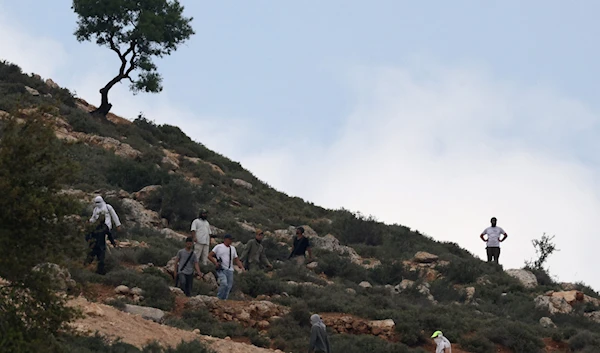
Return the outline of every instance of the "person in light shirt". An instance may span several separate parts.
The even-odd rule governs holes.
[[[491,222],[491,226],[487,228],[481,233],[480,237],[482,241],[486,242],[487,246],[486,248],[487,252],[487,256],[488,262],[494,262],[498,263],[500,254],[500,243],[504,241],[508,236],[506,232],[502,228],[497,226],[497,221],[496,217],[492,217],[490,221]],[[485,237],[487,234],[487,240]]]
[[[237,254],[236,248],[232,245],[233,238],[230,234],[225,234],[223,243],[215,246],[209,254],[209,260],[215,265],[219,286],[217,297],[223,300],[227,300],[233,285],[234,275],[234,264],[238,266],[242,272],[245,271],[244,267]]]
[[[436,344],[436,353],[451,353],[452,351],[451,344],[449,340],[445,337],[444,337],[442,332],[440,331],[435,331],[431,337],[433,339]]]
[[[203,265],[207,265],[210,242],[210,237],[212,233],[210,225],[207,219],[208,213],[204,208],[199,213],[199,217],[194,220],[191,225],[191,234],[194,239],[194,251],[197,257],[199,262]]]

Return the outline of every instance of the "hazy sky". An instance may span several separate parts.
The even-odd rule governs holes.
[[[372,215],[387,223],[400,223],[428,234],[437,239],[456,242],[482,258],[486,247],[477,237],[495,215],[508,234],[500,260],[507,267],[519,267],[534,254],[531,240],[545,233],[554,234],[560,251],[549,259],[551,273],[566,281],[583,281],[600,290],[600,276],[596,273],[595,250],[600,234],[595,228],[600,209],[599,189],[600,111],[600,50],[597,44],[600,26],[596,18],[600,5],[598,1],[460,1],[444,2],[384,1],[285,1],[214,2],[183,0],[197,34],[170,57],[157,62],[164,79],[164,90],[160,95],[130,94],[125,83],[110,92],[114,113],[133,119],[141,111],[154,122],[178,125],[197,141],[232,158],[277,189],[327,207],[342,207]],[[0,0],[0,56],[67,87],[94,105],[99,103],[98,89],[115,75],[119,62],[113,52],[89,43],[78,43],[73,36],[76,19],[67,0]]]

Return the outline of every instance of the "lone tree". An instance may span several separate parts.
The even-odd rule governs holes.
[[[541,270],[545,271],[544,266],[549,256],[556,251],[559,251],[553,241],[556,236],[548,236],[544,233],[540,239],[533,239],[532,242],[536,252],[537,259],[533,261],[526,261],[526,267],[536,270]]]
[[[112,107],[108,99],[108,93],[113,86],[125,79],[130,80],[130,90],[135,94],[141,91],[156,93],[162,91],[161,78],[153,61],[153,57],[162,57],[176,50],[178,46],[192,36],[194,32],[190,24],[193,18],[187,18],[182,15],[184,7],[176,0],[73,0],[73,10],[78,16],[78,27],[75,33],[78,41],[94,41],[99,45],[108,47],[118,55],[121,63],[118,74],[100,89],[101,97],[101,105],[92,113],[106,116]],[[132,77],[133,73],[137,73],[137,77]]]

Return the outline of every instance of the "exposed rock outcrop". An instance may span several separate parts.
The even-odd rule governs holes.
[[[232,179],[233,183],[238,186],[242,187],[246,189],[251,190],[253,189],[253,185],[252,184],[241,179]]]
[[[385,339],[392,339],[395,335],[395,323],[392,319],[382,320],[367,320],[349,315],[331,314],[326,313],[321,315],[324,323],[330,328],[336,332],[363,335],[373,335]]]
[[[47,262],[36,265],[33,269],[33,271],[39,271],[45,273],[49,276],[51,282],[56,289],[61,291],[65,291],[76,286],[76,282],[72,279],[69,270],[56,264]]]
[[[538,284],[537,279],[533,273],[529,271],[522,269],[509,269],[504,272],[510,276],[518,279],[525,288],[535,288]]]
[[[547,310],[551,315],[558,314],[556,313],[566,314],[571,313],[573,309],[571,305],[563,298],[554,297],[541,295],[534,299],[535,304],[536,308],[543,310]]]
[[[154,227],[158,227],[162,225],[161,219],[157,212],[150,210],[146,209],[141,203],[135,200],[126,198],[121,200],[123,205],[129,210],[129,214],[126,217],[126,221],[136,223],[141,226],[150,228]]]
[[[138,315],[145,319],[155,321],[153,322],[161,323],[163,319],[165,314],[162,310],[155,308],[141,306],[126,304],[125,305],[124,311],[131,314]]]

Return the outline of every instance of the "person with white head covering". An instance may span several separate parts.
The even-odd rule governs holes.
[[[308,353],[331,353],[330,345],[325,325],[322,320],[318,314],[313,314],[310,318],[311,326],[311,334]]]
[[[114,209],[111,205],[106,203],[101,196],[96,196],[94,199],[94,207],[92,216],[89,221],[91,223],[95,222],[99,218],[100,214],[103,214],[105,218],[105,223],[108,227],[109,230],[112,230],[114,224],[119,231],[121,227],[121,223]]]
[[[434,332],[432,336],[431,336],[436,344],[436,353],[451,353],[451,344],[449,340],[445,337],[443,335],[442,331],[439,331],[439,330]]]

